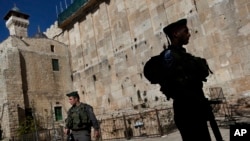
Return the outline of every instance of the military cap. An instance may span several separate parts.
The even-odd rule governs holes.
[[[168,36],[171,37],[173,32],[180,27],[187,25],[187,19],[181,19],[175,22],[170,24],[163,28],[164,33]]]
[[[78,97],[79,99],[79,95],[77,91],[73,91],[73,92],[66,94],[66,96],[71,97],[69,96]]]

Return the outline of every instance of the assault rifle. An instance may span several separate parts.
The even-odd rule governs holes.
[[[214,104],[214,101],[209,101],[208,99],[207,103],[208,102],[209,109],[208,110],[209,119],[208,120],[212,129],[214,135],[216,139],[216,141],[223,141],[222,135],[221,134],[219,128],[215,119],[214,112],[213,114],[212,108],[210,104]]]

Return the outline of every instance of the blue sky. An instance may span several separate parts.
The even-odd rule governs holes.
[[[57,18],[57,11],[60,13],[61,7],[64,9],[66,8],[66,4],[68,5],[73,1],[71,0],[0,0],[0,28],[0,43],[4,40],[9,36],[9,32],[5,25],[5,20],[3,19],[10,9],[11,9],[16,5],[22,13],[28,14],[30,16],[29,19],[30,25],[29,23],[28,32],[28,36],[30,37],[34,36],[37,32],[38,30],[38,26],[40,27],[40,31],[43,32],[55,22]],[[58,10],[56,10],[56,6],[57,8]]]

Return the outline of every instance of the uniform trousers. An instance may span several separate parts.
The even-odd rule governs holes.
[[[174,100],[173,106],[174,110],[174,117],[175,123],[178,129],[179,130],[183,141],[211,141],[210,133],[209,132],[207,123],[208,121],[208,114],[207,109],[208,111],[206,104],[202,102],[202,103],[194,101],[189,101],[189,102],[181,100],[182,101]]]
[[[74,131],[73,129],[72,133],[74,137],[75,141],[91,141],[91,132],[88,130],[84,130]]]

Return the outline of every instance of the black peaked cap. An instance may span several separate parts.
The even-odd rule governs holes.
[[[73,92],[66,94],[66,96],[70,97],[71,96],[80,98],[79,97],[78,92],[77,91],[73,91]]]
[[[172,36],[170,35],[177,29],[182,26],[186,26],[187,24],[187,19],[181,19],[177,21],[170,24],[163,28],[164,33],[168,36]]]

